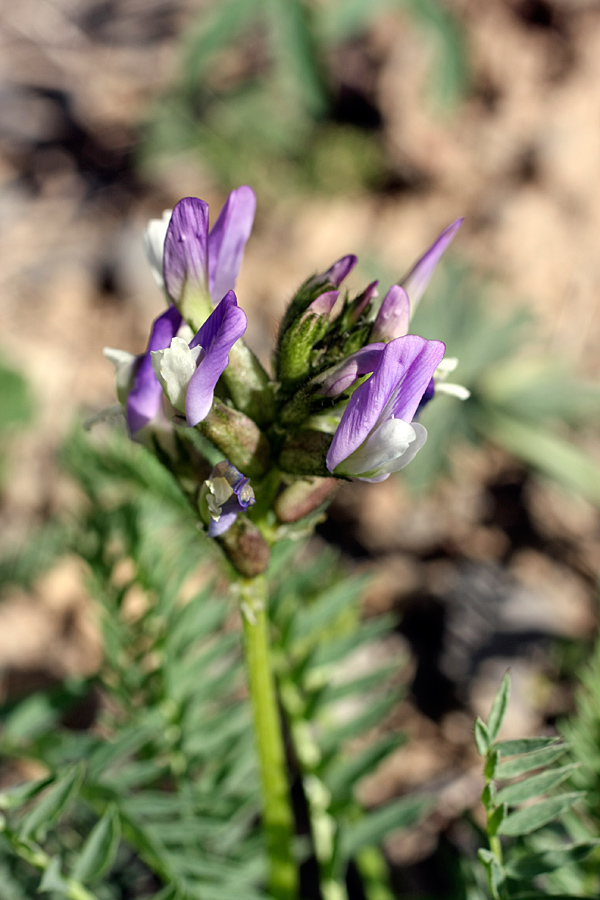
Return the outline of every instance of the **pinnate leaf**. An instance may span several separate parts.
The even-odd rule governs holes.
[[[570,808],[579,799],[583,796],[582,792],[571,792],[554,797],[537,804],[511,814],[500,824],[499,833],[508,836],[517,836],[531,833],[556,819]]]

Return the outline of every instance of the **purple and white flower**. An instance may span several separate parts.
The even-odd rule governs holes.
[[[431,341],[411,334],[390,341],[380,353],[371,377],[356,389],[349,401],[332,441],[327,457],[327,467],[332,474],[372,482],[385,480],[389,474],[402,468],[410,462],[426,441],[427,431],[419,423],[411,424],[420,402],[445,352],[445,345],[439,341]]]
[[[412,314],[415,311],[441,257],[462,225],[464,218],[460,217],[443,231],[423,255],[417,261],[406,276],[401,280],[400,286],[404,288],[410,299]]]
[[[203,494],[207,503],[210,520],[208,531],[209,537],[216,537],[224,533],[231,527],[240,512],[244,512],[256,502],[253,490],[247,478],[234,466],[226,460],[219,463],[213,468],[210,478],[205,481],[203,487]]]
[[[153,322],[147,350],[143,354],[136,356],[125,351],[109,348],[104,348],[104,354],[115,367],[117,379],[117,391],[118,399],[125,408],[127,425],[131,437],[135,438],[146,426],[156,422],[161,417],[163,392],[154,375],[150,353],[169,346],[184,324],[181,315],[174,306],[171,306]]]
[[[371,329],[370,338],[371,342],[388,341],[408,334],[409,322],[416,309],[441,257],[462,225],[463,218],[459,218],[444,230],[414,265],[409,272],[398,284],[392,285],[383,300]]]
[[[164,392],[174,407],[185,414],[188,426],[193,427],[206,418],[212,406],[216,384],[229,362],[229,352],[237,340],[244,334],[247,324],[246,314],[238,307],[235,293],[230,289],[189,343],[183,338],[174,335],[168,343],[151,349],[150,356],[153,377],[160,390]]]
[[[164,235],[162,257],[162,270],[164,285],[169,296],[177,305],[187,289],[207,296],[215,306],[234,287],[242,262],[245,246],[252,228],[257,200],[251,187],[242,186],[230,193],[213,227],[209,232],[209,208],[205,201],[190,197],[182,199],[174,208]],[[164,213],[163,220],[152,220],[147,233],[146,244],[151,265],[155,271],[159,262],[157,252],[164,223]]]

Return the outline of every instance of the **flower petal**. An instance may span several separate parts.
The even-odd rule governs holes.
[[[370,336],[371,341],[383,341],[388,342],[393,339],[406,335],[408,332],[410,316],[410,302],[409,297],[405,289],[398,285],[393,285],[386,294],[373,325]]]
[[[242,186],[230,193],[208,238],[209,291],[215,305],[220,302],[227,292],[234,288],[242,261],[245,247],[253,225],[256,206],[256,196],[249,186]]]
[[[329,270],[322,276],[323,280],[336,286],[339,287],[342,282],[357,264],[357,257],[354,255],[347,255],[339,260],[331,266]]]
[[[186,282],[192,281],[200,290],[208,291],[208,204],[199,199],[188,197],[180,201],[173,211],[165,239],[163,272],[165,286],[170,297],[175,301],[180,301]]]
[[[358,378],[368,373],[373,372],[385,347],[385,343],[380,342],[367,345],[346,358],[341,362],[324,373],[326,376],[322,384],[320,392],[328,397],[335,397],[347,390]]]
[[[413,334],[395,339],[385,346],[372,376],[355,390],[347,405],[327,455],[327,468],[332,472],[367,440],[372,431],[388,419],[401,419],[410,424],[419,402],[446,348],[441,342],[427,340]]]
[[[246,314],[237,306],[237,300],[233,291],[229,291],[200,329],[190,344],[190,349],[201,345],[204,354],[188,386],[185,409],[188,425],[192,428],[206,417],[212,405],[216,383],[228,364],[230,351],[235,342],[244,334],[247,324]]]
[[[169,347],[182,322],[182,318],[175,306],[170,306],[167,311],[157,318],[153,324],[148,347],[146,353],[140,356],[133,383],[133,387],[128,396],[127,401],[126,417],[129,430],[132,436],[155,417],[160,407],[162,395],[162,389],[154,374],[151,357],[151,351],[163,349]]]
[[[426,429],[418,423],[411,424],[399,419],[389,419],[373,431],[369,437],[339,468],[339,472],[364,481],[372,482],[385,480],[391,472],[399,471],[412,461],[426,441],[427,435]]]
[[[409,335],[398,340],[403,341],[402,353],[399,360],[400,365],[405,367],[405,373],[397,387],[391,400],[391,411],[394,418],[410,422],[413,418],[421,400],[429,385],[435,371],[442,359],[445,351],[445,346],[441,341],[427,340],[413,335]]]
[[[240,510],[238,506],[237,508],[227,511],[224,509],[218,519],[211,518],[208,528],[208,537],[216,537],[221,535],[227,531],[234,523]]]
[[[430,280],[441,257],[453,239],[465,219],[461,217],[444,230],[421,258],[416,263],[400,283],[407,292],[411,303],[413,314]]]
[[[195,373],[198,359],[203,349],[199,347],[190,348],[186,340],[176,335],[168,348],[150,352],[154,373],[164,392],[173,406],[180,411],[184,413],[187,389],[191,379]]]
[[[150,219],[144,235],[144,247],[146,255],[151,267],[153,276],[158,286],[164,288],[163,268],[164,246],[169,223],[172,215],[172,210],[164,210],[161,219]]]

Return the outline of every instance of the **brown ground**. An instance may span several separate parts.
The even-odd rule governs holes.
[[[542,317],[547,347],[577,363],[590,376],[599,376],[600,304],[600,4],[583,0],[448,0],[464,31],[471,69],[469,93],[452,114],[442,115],[423,98],[434,46],[410,18],[389,13],[378,18],[366,38],[348,49],[346,78],[363,80],[382,115],[386,162],[405,189],[386,194],[357,191],[342,197],[289,196],[262,206],[238,287],[250,320],[249,340],[264,355],[286,298],[308,272],[325,268],[341,254],[377,255],[389,270],[400,274],[441,229],[460,214],[467,217],[454,249],[469,264],[495,277],[502,303],[528,300]],[[53,454],[76,411],[100,409],[113,403],[113,375],[100,350],[107,344],[140,351],[162,302],[143,259],[140,238],[146,220],[188,193],[219,203],[223,195],[197,160],[175,160],[142,181],[130,167],[136,132],[151,100],[168,84],[177,65],[176,35],[197,6],[189,0],[119,0],[102,20],[102,4],[86,0],[25,0],[1,6],[0,194],[2,343],[8,359],[28,374],[39,407],[36,427],[13,443],[0,514],[3,540],[13,540],[69,500],[70,489],[57,475]],[[399,722],[416,737],[365,789],[371,801],[424,781],[440,784],[448,819],[477,795],[478,780],[464,770],[471,720],[459,704],[484,712],[507,662],[509,637],[531,631],[588,638],[595,624],[592,587],[598,563],[598,515],[583,502],[541,487],[498,452],[461,454],[455,460],[456,477],[415,508],[398,482],[347,488],[331,514],[377,577],[366,601],[369,613],[399,605],[408,610],[404,638],[414,649],[427,718],[411,704],[398,711]],[[93,634],[77,614],[86,605],[75,563],[67,563],[39,584],[34,597],[12,597],[0,609],[0,664],[31,670],[49,665],[56,674],[80,670],[99,657]],[[513,659],[514,702],[508,728],[515,735],[539,727],[544,716],[559,714],[569,699],[551,684],[548,660],[535,641]],[[434,675],[449,689],[447,705],[427,710],[427,689],[441,689],[418,652],[423,626],[418,609],[429,623],[443,617],[443,643]],[[480,604],[503,596],[490,636],[481,623],[490,617]],[[393,847],[399,858],[425,852],[428,844],[421,835],[419,848]],[[75,612],[76,626],[66,633],[60,623]],[[498,632],[507,640],[492,646]]]

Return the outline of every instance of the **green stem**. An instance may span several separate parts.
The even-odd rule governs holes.
[[[253,579],[240,579],[240,595],[248,685],[252,707],[263,799],[263,825],[266,838],[269,867],[268,887],[271,896],[277,900],[294,900],[297,895],[298,878],[296,865],[292,855],[293,819],[290,801],[285,754],[273,675],[270,661],[266,581],[263,575]]]

